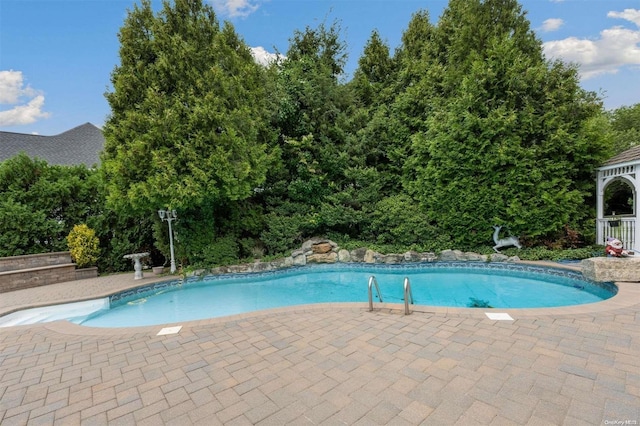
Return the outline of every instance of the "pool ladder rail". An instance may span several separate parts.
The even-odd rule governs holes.
[[[414,301],[411,287],[410,282],[408,277],[405,277],[403,285],[404,295],[404,311],[405,315],[409,315],[411,313],[409,309],[409,303],[414,305]]]
[[[369,312],[373,311],[373,288],[375,287],[378,299],[382,304],[383,300],[376,277],[372,275],[369,279],[368,286],[368,290]],[[414,304],[414,301],[410,283],[409,278],[405,277],[403,286],[404,296],[404,314],[408,315],[411,313],[409,308],[409,304]]]
[[[382,296],[375,276],[372,275],[369,279],[368,286],[368,290],[369,312],[373,311],[373,286],[375,286],[378,298],[381,303],[383,302]]]

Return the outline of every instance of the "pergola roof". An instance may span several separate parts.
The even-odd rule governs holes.
[[[603,167],[621,164],[635,162],[640,162],[640,144],[639,146],[635,146],[611,158],[604,163]]]

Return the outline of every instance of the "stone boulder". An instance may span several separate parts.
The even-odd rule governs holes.
[[[328,239],[319,237],[315,237],[305,241],[302,245],[301,250],[304,252],[313,251],[313,247],[316,246],[320,246],[325,244],[329,244],[332,248],[336,248],[337,244],[334,242]]]
[[[368,250],[367,248],[360,248],[350,251],[350,257],[352,262],[356,262],[361,263],[365,261],[365,257]]]
[[[438,258],[435,253],[431,252],[422,252],[424,253],[420,253],[420,261],[423,262],[432,262],[438,260]]]
[[[387,255],[382,255],[378,257],[377,262],[378,263],[392,264],[396,264],[403,263],[404,259],[404,255],[402,254],[389,254]]]
[[[292,253],[293,265],[296,266],[305,266],[307,262],[306,261],[307,257],[303,254],[305,253],[301,253],[299,254],[295,256],[294,257]]]
[[[250,272],[263,272],[272,270],[277,269],[272,263],[268,262],[257,262],[252,265],[251,266],[250,264],[251,268]]]
[[[585,259],[581,262],[582,273],[588,279],[598,282],[613,282],[617,281],[628,282],[640,282],[640,257],[628,257],[624,258],[604,257],[597,257],[593,258]]]
[[[229,272],[232,273],[249,273],[254,271],[253,265],[251,264],[240,264],[238,265],[232,265],[228,267]]]
[[[482,255],[477,253],[471,252],[466,252],[465,254],[466,260],[471,261],[487,262],[489,258],[488,257],[487,255]]]
[[[490,257],[491,262],[504,262],[508,261],[509,257],[503,254],[499,253],[492,253]]]
[[[403,254],[404,261],[407,262],[417,262],[421,261],[421,254],[415,251],[408,251]]]
[[[459,260],[458,255],[458,254],[462,254],[462,252],[458,250],[454,250],[446,249],[448,250],[444,250],[440,253],[439,260],[444,261],[455,261]]]
[[[338,262],[345,263],[351,262],[351,258],[350,253],[349,251],[345,249],[342,249],[338,251]]]
[[[312,245],[311,250],[314,254],[324,254],[332,251],[333,247],[328,243],[318,243],[320,244],[316,244]]]
[[[218,275],[225,274],[229,273],[229,268],[225,266],[219,266],[221,267],[216,267],[211,269],[209,272],[210,274],[214,275]]]
[[[322,253],[314,254],[306,256],[306,263],[336,263],[338,256],[338,254],[334,252],[327,253]]]
[[[364,258],[364,262],[367,263],[375,263],[376,259],[376,255],[378,255],[380,254],[373,251],[374,250],[367,249]]]

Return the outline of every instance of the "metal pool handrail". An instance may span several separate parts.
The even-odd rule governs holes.
[[[378,284],[376,279],[373,275],[369,278],[368,287],[368,295],[369,307],[369,311],[373,311],[373,299],[372,288],[375,284],[375,288],[380,302],[384,302],[383,301]]]
[[[409,304],[414,304],[412,292],[410,282],[408,277],[405,277],[403,286],[404,288],[404,300],[405,312],[404,310],[405,315],[410,315]]]

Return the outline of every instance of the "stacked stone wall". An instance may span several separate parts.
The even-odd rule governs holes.
[[[334,242],[328,239],[320,238],[313,238],[303,243],[300,249],[293,251],[289,257],[284,258],[269,262],[256,261],[252,263],[214,268],[210,270],[199,270],[194,272],[195,275],[262,272],[296,266],[303,266],[311,264],[354,263],[389,264],[442,261],[512,262],[520,260],[517,256],[511,257],[497,253],[491,254],[490,256],[456,250],[443,250],[439,256],[431,252],[421,252],[410,251],[403,253],[382,254],[365,247],[350,250],[342,249]]]
[[[68,264],[73,262],[71,261],[70,252],[55,252],[51,253],[46,253],[26,255],[8,257],[0,258],[0,272],[11,271],[54,265]]]
[[[72,281],[76,279],[76,266],[72,261],[69,252],[57,252],[53,253],[49,253],[19,256],[0,258],[0,293],[45,285],[68,281]]]

